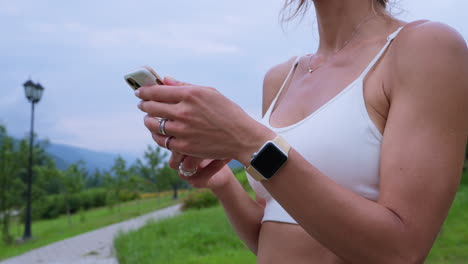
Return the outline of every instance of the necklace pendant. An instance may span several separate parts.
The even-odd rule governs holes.
[[[315,70],[312,69],[309,69],[308,72],[311,73]]]

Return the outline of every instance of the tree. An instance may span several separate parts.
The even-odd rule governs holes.
[[[3,240],[8,244],[13,243],[13,238],[10,233],[10,224],[11,212],[15,207],[19,207],[21,199],[20,198],[25,186],[22,181],[17,177],[21,169],[19,161],[19,154],[15,149],[13,138],[9,137],[5,127],[0,126],[0,215],[2,234]]]
[[[116,198],[114,192],[114,180],[112,176],[109,171],[105,171],[103,172],[104,186],[106,190],[106,204],[111,211],[112,211],[115,204],[116,203],[115,198]]]
[[[176,171],[171,168],[166,164],[159,172],[158,179],[159,177],[159,179],[158,183],[162,186],[169,186],[172,188],[173,192],[173,198],[174,200],[178,198],[178,189],[183,186],[184,182],[179,176],[177,171]]]
[[[145,191],[148,184],[148,181],[142,177],[139,173],[139,167],[135,164],[131,165],[128,170],[130,176],[129,181],[129,188],[133,191],[137,193],[140,193]]]
[[[42,199],[47,193],[44,181],[41,182],[40,172],[41,168],[48,167],[55,167],[55,164],[52,158],[47,153],[45,150],[46,146],[50,143],[46,140],[36,140],[33,149],[33,162],[32,193],[32,201],[36,201],[36,202]],[[16,150],[18,153],[18,157],[17,161],[19,164],[20,169],[17,176],[22,180],[26,186],[28,180],[29,154],[30,147],[29,146],[29,141],[28,137],[26,137],[16,142]],[[26,188],[24,188],[23,193],[20,200],[25,205],[27,201],[27,197]],[[24,220],[26,211],[24,209],[21,216]],[[34,202],[32,206],[33,206],[32,211],[34,214]],[[37,135],[34,136],[37,138]]]
[[[25,186],[28,178],[29,154],[30,149],[29,142],[27,137],[20,140],[16,140],[8,135],[5,127],[0,125],[0,219],[2,222],[3,237],[6,242],[11,242],[12,238],[9,234],[10,211],[15,209],[20,210],[26,202],[26,190]],[[38,140],[33,147],[33,159],[32,200],[37,202],[48,193],[52,193],[56,191],[60,180],[56,178],[58,174],[53,159],[46,153],[45,148],[49,141],[44,140],[40,141]],[[24,210],[21,218],[25,217]]]
[[[59,194],[63,192],[64,187],[63,178],[63,174],[60,170],[56,168],[55,163],[51,158],[51,161],[47,166],[36,166],[34,169],[34,177],[36,178],[35,185],[36,189],[40,189],[35,192],[37,197],[39,192],[49,195],[52,194]]]
[[[89,175],[85,180],[85,188],[89,188],[98,187],[102,186],[104,183],[103,174],[100,170],[96,168],[93,174]]]
[[[75,203],[80,203],[77,199],[72,196],[80,192],[81,192],[84,186],[84,180],[87,174],[83,161],[78,162],[70,165],[65,171],[63,175],[64,191],[64,195],[66,206],[68,221],[70,227],[72,223],[71,220],[71,216],[72,210],[77,210],[80,205]]]
[[[144,188],[146,184],[146,181],[139,175],[138,174],[138,168],[134,165],[132,165],[129,169],[129,177],[127,186],[129,190],[137,194],[138,195],[137,204],[139,210],[140,208],[140,192],[145,189]]]
[[[127,183],[129,179],[129,172],[127,171],[126,164],[125,160],[120,156],[115,160],[115,162],[111,170],[114,172],[114,193],[115,191],[116,200],[118,204],[118,211],[120,214],[120,205],[121,193],[124,187]]]
[[[155,146],[153,147],[149,144],[146,151],[145,150],[143,161],[137,159],[135,167],[137,172],[145,179],[153,183],[157,191],[159,190],[160,184],[158,184],[158,178],[159,172],[161,165],[166,159],[168,154],[162,151],[161,147]]]
[[[43,145],[39,145],[34,148],[36,148],[35,152],[40,154],[40,164],[34,165],[33,170],[34,185],[33,186],[33,197],[35,201],[37,201],[50,194],[60,194],[63,190],[63,176],[61,171],[57,169],[54,159],[45,153]]]

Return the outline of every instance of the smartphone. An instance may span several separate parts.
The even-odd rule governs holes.
[[[147,66],[143,66],[132,71],[125,75],[124,78],[127,83],[132,89],[136,90],[142,86],[150,86],[158,84],[160,85],[164,85],[163,79],[157,74],[154,70]]]

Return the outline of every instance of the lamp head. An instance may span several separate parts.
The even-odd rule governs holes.
[[[44,88],[40,83],[37,83],[36,86],[34,98],[34,102],[36,103],[36,102],[40,101],[40,98],[41,100],[43,94]]]
[[[42,96],[44,90],[43,86],[39,83],[36,84],[30,80],[28,80],[23,84],[25,91],[26,96],[29,101],[33,103],[35,103],[39,102]]]

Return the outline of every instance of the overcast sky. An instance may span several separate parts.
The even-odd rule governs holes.
[[[128,71],[141,65],[149,65],[162,75],[169,74],[181,80],[215,87],[254,116],[260,116],[262,80],[265,72],[272,66],[294,56],[312,52],[316,49],[318,36],[312,12],[300,25],[293,22],[284,32],[278,22],[278,13],[284,0],[242,0],[230,1],[208,0],[126,0],[99,1],[93,0],[67,1],[0,0],[0,124],[4,124],[12,135],[23,137],[29,130],[30,106],[25,97],[22,85],[30,75],[33,81],[39,81],[45,88],[44,96],[37,106],[35,130],[41,138],[47,138],[53,142],[83,147],[98,151],[130,153],[140,155],[148,144],[154,144],[143,123],[143,114],[135,107],[138,101],[129,87],[123,81],[122,76]],[[468,20],[466,16],[468,0],[401,0],[396,3],[393,11],[400,18],[408,21],[426,19],[444,22],[455,28],[467,39],[468,35]]]

